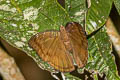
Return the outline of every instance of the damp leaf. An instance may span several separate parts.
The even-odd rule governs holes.
[[[110,39],[107,34],[106,31],[106,27],[105,29],[104,23],[106,22],[107,18],[109,15],[112,5],[113,1],[111,0],[96,0],[98,1],[94,0],[91,0],[91,5],[89,9],[88,8],[88,12],[86,20],[86,27],[87,25],[86,29],[88,33],[89,34],[96,30],[97,30],[101,27],[102,27],[101,30],[100,30],[91,37],[88,40],[88,49],[89,53],[88,64],[86,65],[86,69],[90,72],[92,72],[93,78],[97,79],[96,75],[99,74],[101,76],[103,76],[103,72],[106,76],[105,78],[109,80],[119,80],[120,78],[118,75],[116,66],[114,56],[112,53],[112,45]],[[80,68],[80,71],[78,68],[78,70],[80,73],[83,72]]]
[[[105,78],[109,80],[118,80],[120,79],[118,75],[116,66],[115,62],[115,58],[113,54],[111,53],[112,51],[112,45],[110,39],[107,34],[106,31],[105,25],[100,31],[95,34],[95,35],[88,39],[88,45],[89,43],[88,48],[89,53],[88,64],[86,65],[86,69],[90,72],[92,72],[94,78],[95,73],[96,74],[100,74],[98,75],[103,76],[103,72],[106,76]]]
[[[72,21],[73,21],[69,14],[57,1],[58,0],[16,0],[1,0],[0,3],[0,37],[1,37],[5,40],[10,44],[13,46],[22,50],[27,54],[32,57],[41,68],[49,71],[54,72],[54,70],[48,63],[43,61],[36,53],[33,49],[28,46],[28,42],[31,37],[32,36],[37,33],[39,32],[43,32],[47,30],[59,30],[59,28],[62,24],[64,27],[66,23]],[[79,5],[84,7],[81,8],[85,8],[85,5],[84,0],[81,0],[76,2],[80,2],[81,1],[83,5]],[[83,19],[78,21],[81,22],[81,24],[84,17],[82,16],[81,19]],[[74,79],[74,76],[72,76],[68,78]],[[79,7],[78,5],[77,7]],[[85,14],[81,14],[83,15]],[[69,77],[69,74],[68,75]]]
[[[68,73],[64,73],[65,79],[62,80],[83,80],[79,78],[72,75]]]
[[[107,21],[107,17],[108,17],[112,6],[113,0],[89,0],[92,2],[88,4],[91,4],[90,8],[88,10],[87,15],[87,19],[86,23],[87,21],[86,27],[87,25],[87,30],[88,34],[94,31],[95,30],[96,30],[102,26],[104,24],[105,24],[106,19]]]

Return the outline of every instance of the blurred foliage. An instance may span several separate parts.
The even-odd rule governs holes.
[[[41,68],[54,72],[54,69],[46,62],[42,61],[40,57],[36,54],[36,52],[31,49],[28,45],[28,41],[32,35],[33,35],[39,32],[43,32],[47,30],[59,30],[60,25],[66,26],[64,25],[68,22],[69,22],[73,21],[81,23],[84,27],[84,20],[86,20],[86,32],[89,34],[103,26],[105,22],[109,15],[112,6],[113,0],[91,0],[91,5],[89,9],[85,6],[87,6],[85,0],[66,0],[65,3],[65,8],[62,7],[57,1],[58,0],[0,0],[0,36],[4,39],[9,43],[17,48],[18,48],[26,52],[26,54],[27,54],[32,57]],[[89,56],[87,65],[82,69],[78,69],[78,72],[81,73],[85,70],[84,69],[88,70],[92,75],[95,80],[97,80],[97,74],[101,75],[102,76],[104,72],[106,76],[106,79],[111,80],[118,80],[120,79],[117,73],[117,71],[114,57],[111,53],[112,49],[110,40],[107,34],[106,35],[106,31],[105,26],[101,30],[94,35],[88,39],[88,48]],[[73,76],[68,73],[64,73],[65,79],[76,80],[80,80],[74,76]]]
[[[114,3],[117,10],[120,16],[120,0],[114,0]]]

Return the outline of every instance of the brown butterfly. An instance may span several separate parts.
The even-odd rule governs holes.
[[[74,70],[75,69],[74,64],[75,62],[78,67],[79,68],[80,68],[84,67],[87,62],[88,56],[88,52],[87,47],[88,49],[88,43],[86,37],[85,32],[82,28],[80,24],[76,22],[69,22],[71,23],[67,23],[67,25],[65,27],[61,26],[60,29],[60,31],[56,31],[52,30],[51,31],[41,32],[37,34],[32,37],[31,38],[29,41],[29,45],[36,51],[41,58],[43,60],[47,62],[53,67],[57,70],[61,71],[62,72],[70,72]]]

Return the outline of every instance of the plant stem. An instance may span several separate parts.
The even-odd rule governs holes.
[[[115,27],[115,26],[110,18],[109,17],[106,23],[107,32],[116,50],[119,57],[120,59],[120,36]]]
[[[2,76],[4,80],[25,80],[25,79],[17,66],[13,58],[6,53],[1,47],[0,45],[0,73]]]

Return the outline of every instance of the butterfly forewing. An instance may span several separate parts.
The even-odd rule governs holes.
[[[75,61],[78,66],[78,68],[80,68],[84,66],[85,66],[86,62],[87,64],[88,53],[88,49],[87,51],[88,45],[87,39],[85,33],[85,32],[82,28],[80,24],[75,22],[70,22],[72,23],[68,23],[66,26],[66,30],[70,40],[73,51],[73,56]]]
[[[74,70],[74,67],[72,59],[65,47],[60,37],[60,32],[56,31],[46,31],[48,32],[39,33],[35,35],[32,37],[31,38],[29,41],[29,45],[36,51],[41,58],[42,59],[45,61],[46,61],[57,70],[61,71],[62,72],[69,72]]]

